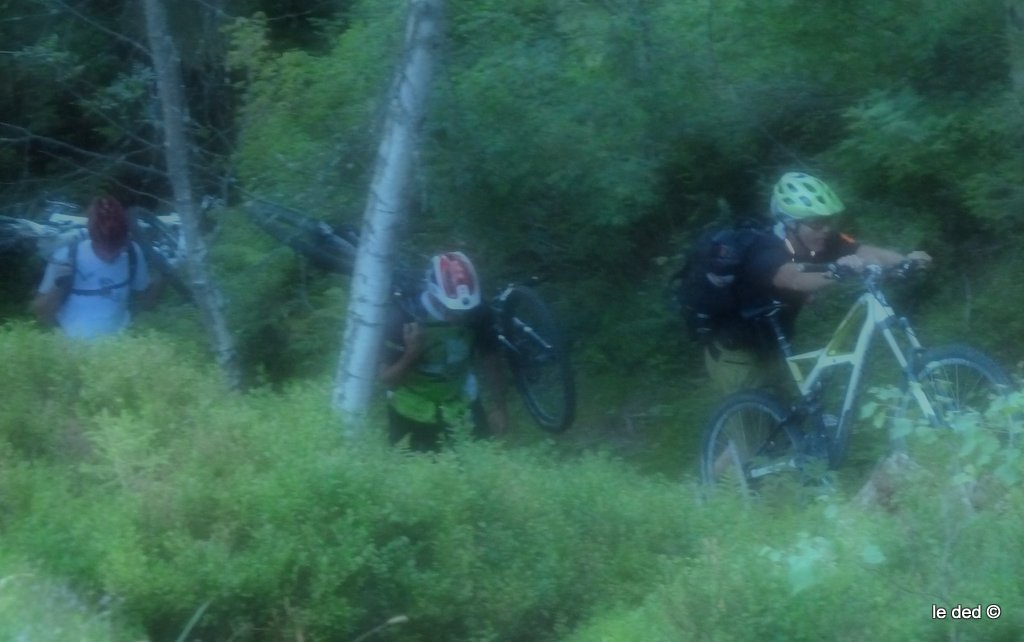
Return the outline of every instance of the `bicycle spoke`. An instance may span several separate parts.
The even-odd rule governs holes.
[[[968,414],[976,416],[984,428],[994,434],[1003,442],[1009,439],[1010,427],[1003,425],[999,418],[985,417],[993,402],[1008,390],[1010,379],[989,357],[969,347],[956,345],[933,349],[922,355],[922,364],[918,378],[941,423],[949,427],[956,426],[956,417]],[[897,416],[914,421],[923,419],[917,404],[909,394],[902,402]]]
[[[702,473],[704,483],[733,490],[747,496],[763,492],[766,478],[798,471],[795,461],[795,446],[782,422],[786,413],[778,402],[771,395],[758,391],[733,394],[723,402],[708,428],[702,453]]]

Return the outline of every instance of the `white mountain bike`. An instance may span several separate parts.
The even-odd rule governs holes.
[[[916,266],[908,261],[889,269],[869,265],[861,275],[861,293],[824,348],[795,355],[776,316],[783,305],[777,303],[744,313],[747,318],[770,326],[800,396],[793,403],[763,389],[741,391],[728,396],[718,405],[705,431],[700,454],[700,472],[705,485],[737,487],[743,493],[762,492],[769,478],[787,475],[802,483],[821,479],[820,470],[839,467],[846,453],[867,354],[875,336],[881,334],[902,374],[905,393],[895,412],[898,417],[917,412],[937,429],[948,428],[956,413],[967,411],[983,412],[996,397],[1008,393],[1012,382],[1006,372],[986,354],[962,344],[924,349],[907,319],[896,314],[880,288],[885,276],[904,276]],[[840,407],[829,407],[828,399],[841,398]],[[1011,431],[1008,425],[1000,439],[1010,439]],[[840,279],[840,271],[830,265],[831,272]]]

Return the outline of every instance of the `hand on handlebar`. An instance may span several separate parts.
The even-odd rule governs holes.
[[[828,264],[827,271],[830,277],[836,280],[842,280],[849,277],[862,274],[868,266],[862,258],[856,255],[848,255],[839,258],[836,262]]]
[[[925,252],[921,251],[914,251],[909,253],[897,264],[891,267],[890,271],[901,277],[906,277],[916,271],[929,269],[933,258]]]
[[[841,276],[842,276],[844,272],[848,274],[859,274],[864,271],[866,264],[864,260],[859,256],[853,254],[841,257],[836,261],[836,265]]]

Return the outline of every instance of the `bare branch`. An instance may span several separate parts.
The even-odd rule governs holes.
[[[115,157],[85,149],[60,140],[34,133],[26,128],[6,122],[0,122],[0,133],[4,127],[22,135],[18,138],[9,138],[0,134],[0,141],[7,142],[22,142],[27,140],[44,143],[58,148],[67,150],[86,157],[105,160],[115,165],[119,165],[133,169],[140,172],[165,178],[166,174],[162,171],[127,160],[126,155]]]
[[[94,20],[76,9],[70,5],[60,0],[52,0],[56,6],[90,26],[120,41],[127,43],[149,58],[150,56],[149,50],[141,43],[128,37],[121,33],[110,29]]]

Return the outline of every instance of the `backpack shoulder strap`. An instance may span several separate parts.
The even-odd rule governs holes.
[[[68,262],[72,269],[72,284],[77,277],[77,261],[78,249],[81,239],[77,239],[68,245]]]
[[[137,267],[137,259],[133,244],[130,240],[126,249],[129,271],[128,277],[125,281],[104,288],[96,289],[78,289],[74,287],[74,280],[77,273],[77,268],[76,264],[79,240],[69,246],[69,257],[73,272],[73,281],[69,293],[81,296],[107,296],[111,290],[119,288],[126,287],[130,295],[132,285]]]
[[[77,239],[68,244],[68,263],[71,268],[70,278],[66,292],[63,295],[62,301],[66,301],[75,290],[74,286],[77,279],[77,261],[78,247],[81,240]]]
[[[134,284],[137,270],[138,258],[136,245],[129,237],[128,246],[128,254],[129,270],[128,283],[129,293],[130,293]]]

